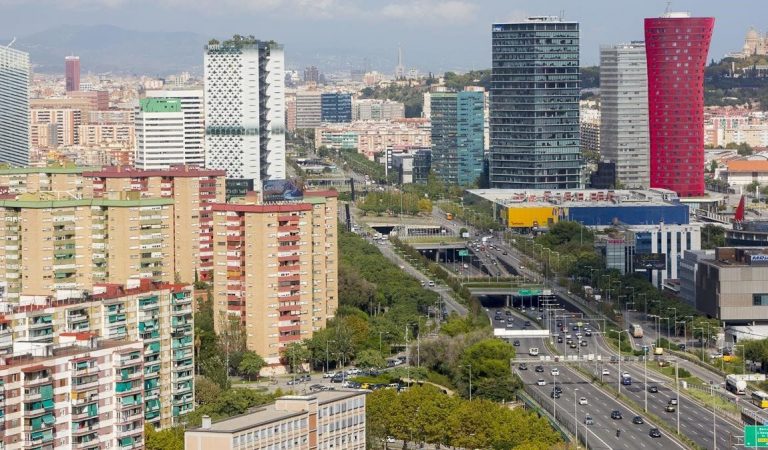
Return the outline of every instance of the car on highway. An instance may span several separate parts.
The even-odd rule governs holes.
[[[586,340],[582,340],[580,344],[582,347],[586,347],[588,344]]]
[[[524,326],[527,327],[531,325],[531,322],[527,320],[524,322]]]
[[[613,410],[611,413],[611,419],[616,420],[621,420],[622,418],[622,413],[618,410]]]
[[[520,341],[517,339],[516,338],[513,342],[513,346],[517,347],[520,346]]]
[[[506,316],[510,317],[512,316],[512,312],[508,310],[506,310],[505,313]]]
[[[435,287],[435,282],[430,280],[429,282],[428,280],[428,286],[431,287]]]
[[[640,416],[634,416],[632,420],[632,423],[635,424],[643,424],[644,422],[643,418]]]
[[[592,332],[588,330],[586,331],[585,332],[585,337],[590,337],[592,336]]]
[[[331,380],[332,383],[342,383],[344,380],[344,374],[342,373],[338,373],[332,377]]]
[[[558,393],[558,394],[562,394],[563,390],[561,386],[557,386],[557,384],[554,388],[554,391]]]
[[[578,401],[579,405],[587,405],[588,403],[588,401],[586,397],[580,397]]]
[[[551,398],[555,399],[559,399],[561,396],[561,394],[554,390],[551,393]]]
[[[591,415],[586,415],[584,420],[584,424],[587,425],[594,425],[594,421]]]
[[[676,398],[670,398],[668,402],[669,405],[677,405],[678,403],[678,399]]]
[[[607,369],[603,369],[602,371],[602,375],[604,376],[608,376],[610,375],[610,371]]]
[[[554,376],[559,376],[559,369],[555,367],[551,369],[551,375]]]
[[[528,370],[527,364],[525,363],[520,363],[518,367],[518,370]]]
[[[648,387],[648,392],[653,393],[658,393],[658,387],[654,385],[652,385]]]
[[[651,428],[649,431],[649,436],[653,438],[660,438],[661,436],[660,430],[657,428]]]
[[[545,386],[547,384],[545,380],[543,379],[538,379],[537,381],[537,385],[541,386]]]
[[[557,339],[557,343],[563,343],[563,339],[562,336],[558,336]]]
[[[336,372],[327,372],[323,374],[323,378],[333,378],[336,374]]]
[[[671,404],[669,404],[665,407],[665,411],[668,412],[675,412],[676,410],[676,406]]]
[[[571,340],[569,347],[572,349],[576,349],[578,347],[576,343],[572,341]]]
[[[544,372],[544,367],[541,365],[537,365],[535,368],[535,372],[539,373]]]

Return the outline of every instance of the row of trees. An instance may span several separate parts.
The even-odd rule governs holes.
[[[413,215],[422,214],[430,214],[432,211],[432,201],[428,198],[412,193],[405,193],[389,191],[383,192],[370,192],[357,202],[357,207],[367,214],[376,214],[380,215],[384,213]]]
[[[367,429],[372,445],[390,436],[406,442],[463,448],[506,449],[552,449],[562,441],[545,420],[522,409],[513,409],[485,400],[470,401],[446,395],[434,387],[426,385],[421,387],[414,387],[402,393],[387,389],[375,391],[367,397]]]

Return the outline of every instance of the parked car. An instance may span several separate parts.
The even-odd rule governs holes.
[[[335,376],[336,374],[336,372],[327,372],[323,374],[323,378],[331,378]]]

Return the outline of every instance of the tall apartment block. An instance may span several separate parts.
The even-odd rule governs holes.
[[[352,96],[348,93],[337,92],[335,93],[321,93],[321,122],[342,123],[347,123],[352,121]]]
[[[105,448],[126,449],[143,448],[144,411],[142,397],[144,361],[142,343],[126,340],[98,340],[90,333],[62,333],[60,345],[42,344],[33,350],[29,345],[15,356],[0,357],[0,449],[101,449]]]
[[[362,450],[366,448],[366,391],[326,391],[304,396],[286,396],[278,398],[274,404],[267,405],[254,412],[216,422],[204,415],[201,427],[185,430],[185,450],[266,450],[288,448],[302,450],[338,448],[348,450]]]
[[[601,96],[600,119],[600,154],[602,159],[615,164],[617,181],[627,188],[647,188],[649,181],[648,91],[648,85],[645,46],[643,42],[632,42],[628,44],[620,44],[602,47],[600,53],[600,92]]]
[[[244,180],[260,191],[263,180],[285,178],[285,115],[284,58],[283,47],[272,41],[267,42],[238,36],[222,43],[213,40],[205,47],[204,66],[205,80],[206,168],[227,170],[227,179]]]
[[[212,208],[214,203],[223,203],[225,199],[225,172],[221,170],[209,170],[196,167],[184,166],[171,168],[167,170],[143,171],[117,167],[83,172],[82,176],[87,187],[86,192],[95,198],[107,198],[115,192],[134,192],[144,199],[164,199],[182,207],[176,208],[172,222],[174,267],[173,277],[187,283],[191,283],[196,280],[209,281],[213,270],[213,217]]]
[[[135,121],[136,145],[135,164],[137,168],[145,170],[152,169],[165,169],[174,164],[183,164],[185,157],[184,114],[181,109],[181,102],[177,99],[166,99],[145,98],[140,99]]]
[[[78,91],[80,90],[80,58],[77,56],[67,56],[65,59],[65,87],[67,92]]]
[[[0,200],[0,240],[6,243],[0,250],[0,273],[6,286],[3,300],[17,304],[21,295],[51,296],[62,290],[90,291],[96,283],[124,283],[129,279],[149,278],[156,281],[172,281],[174,277],[173,239],[174,203],[172,199],[142,199],[131,193],[121,193],[98,199],[73,199],[68,196],[42,192],[19,195],[16,199]]]
[[[446,183],[468,186],[472,184],[482,175],[484,146],[484,91],[463,91],[461,92],[434,92],[429,95],[432,127],[431,134],[432,151],[431,162],[434,173]]]
[[[296,129],[312,129],[320,127],[322,122],[322,100],[321,93],[316,90],[304,90],[296,92],[295,96],[296,110]]]
[[[648,81],[648,102],[650,145],[650,187],[670,189],[682,197],[704,195],[704,112],[703,81],[708,52],[714,25],[714,17],[692,17],[687,13],[669,12],[659,18],[645,18],[645,35]]]
[[[579,58],[579,24],[556,17],[535,16],[521,22],[492,24],[492,72],[490,102],[490,187],[495,188],[534,189],[574,189],[582,186],[582,161],[579,138],[579,101],[580,97]]]
[[[178,100],[183,114],[184,149],[182,157],[171,160],[163,168],[167,168],[173,165],[190,165],[203,167],[205,163],[205,119],[203,90],[151,90],[146,92],[146,99]]]
[[[29,101],[28,96],[30,69],[29,54],[6,46],[0,46],[0,163],[8,163],[15,166],[26,166],[29,162]]]
[[[215,325],[218,331],[228,318],[241,321],[247,334],[247,347],[261,355],[269,365],[276,365],[281,363],[281,350],[288,344],[312,337],[313,333],[325,327],[328,319],[334,317],[338,304],[337,195],[335,191],[305,192],[303,201],[291,203],[257,204],[254,198],[247,198],[240,202],[214,205],[214,259],[215,271],[213,286]]]
[[[159,428],[175,425],[179,418],[193,409],[194,393],[193,383],[194,372],[192,291],[190,286],[152,283],[148,280],[140,280],[125,286],[108,284],[95,286],[92,295],[58,299],[53,298],[29,299],[24,306],[12,306],[8,312],[0,314],[0,336],[0,374],[3,370],[2,359],[15,357],[11,351],[51,344],[57,347],[67,343],[74,336],[94,336],[102,340],[138,343],[138,357],[130,363],[137,368],[126,375],[120,368],[115,386],[104,390],[99,370],[88,370],[88,365],[84,365],[81,374],[86,382],[73,397],[81,407],[98,399],[91,393],[113,391],[118,397],[131,396],[130,404],[138,418]]]

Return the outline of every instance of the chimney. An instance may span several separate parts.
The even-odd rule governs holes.
[[[202,418],[202,423],[201,428],[204,430],[208,430],[210,429],[212,424],[211,417],[207,415],[203,415]]]

